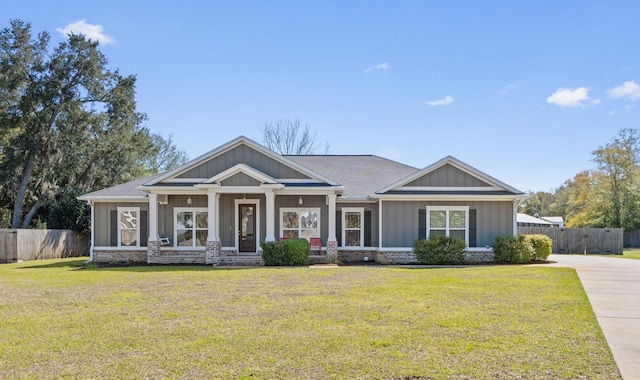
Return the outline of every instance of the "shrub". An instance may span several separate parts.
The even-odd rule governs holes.
[[[522,234],[517,237],[511,236],[499,236],[495,238],[493,243],[494,261],[500,263],[527,263],[531,261],[534,254],[533,248],[526,240]]]
[[[310,245],[309,241],[303,238],[296,238],[282,241],[280,244],[282,244],[284,248],[285,254],[289,261],[287,265],[304,265],[308,264],[310,252]]]
[[[279,242],[264,242],[261,244],[262,250],[262,257],[266,266],[280,266],[303,265],[308,264],[309,254],[309,242],[305,239],[295,238],[297,239],[290,239]]]
[[[441,264],[460,264],[465,261],[466,243],[461,238],[431,235],[428,239],[420,239],[415,241],[413,250],[418,261],[422,264],[436,265]]]
[[[285,259],[283,246],[278,242],[261,242],[262,252],[262,257],[264,261],[266,266],[273,266],[284,265]]]
[[[534,252],[531,260],[536,260],[541,261],[546,260],[552,252],[552,239],[546,235],[540,234],[534,234],[530,235],[523,235],[526,240],[531,246]]]

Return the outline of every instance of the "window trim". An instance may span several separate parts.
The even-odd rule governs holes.
[[[365,230],[364,221],[364,207],[343,207],[341,210],[341,221],[342,225],[341,247],[348,248],[364,248],[364,228]],[[360,214],[360,226],[358,229],[354,228],[346,228],[346,214],[349,212],[356,213],[356,212]],[[360,229],[360,245],[354,245],[346,246],[346,239],[347,231],[352,231]]]
[[[208,232],[208,217],[207,220],[207,228],[203,229],[199,228],[196,228],[196,222],[195,224],[196,217],[195,213],[202,212],[209,212],[208,207],[174,207],[173,220],[173,248],[205,248],[205,246],[200,246],[196,245],[196,231],[204,230]],[[180,212],[193,212],[194,225],[191,230],[193,234],[192,246],[178,245],[178,233],[177,214]]]
[[[449,230],[458,230],[456,231],[464,230],[465,234],[465,243],[469,246],[469,214],[470,206],[426,206],[426,235],[427,239],[430,235],[431,228],[430,225],[430,211],[445,211],[445,235],[450,237]],[[451,228],[449,225],[449,211],[465,211],[465,225],[464,229],[460,228]]]
[[[282,208],[282,206],[279,210],[279,237],[283,237],[284,226],[283,220],[283,216],[284,212],[297,212],[305,211],[316,212],[318,217],[317,220],[317,235],[312,237],[321,237],[321,208],[317,207],[290,207]],[[300,236],[303,229],[299,220],[298,232],[298,236]],[[291,230],[290,228],[286,230]]]
[[[140,247],[140,238],[141,216],[140,207],[117,207],[117,247]],[[137,214],[138,223],[135,229],[136,231],[136,245],[122,245],[122,230],[134,230],[131,228],[122,228],[120,220],[121,214],[123,212],[130,212],[134,210]]]

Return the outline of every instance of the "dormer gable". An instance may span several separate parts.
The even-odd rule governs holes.
[[[226,183],[252,183],[245,175],[263,183],[308,183],[325,184],[331,186],[338,186],[338,184],[311,170],[243,136],[241,136],[179,167],[162,175],[143,185],[143,187],[175,183],[188,184],[212,184],[211,179],[215,178],[215,182],[226,180]],[[237,174],[238,165],[243,165],[242,174],[232,179],[233,175]],[[222,174],[234,173],[221,179]]]
[[[262,184],[276,184],[278,181],[271,177],[245,164],[238,164],[204,181],[203,184],[219,184],[222,186],[259,186]]]
[[[401,193],[434,193],[457,192],[473,193],[488,192],[498,192],[516,194],[522,194],[522,192],[459,160],[452,156],[448,156],[376,192],[378,194]]]

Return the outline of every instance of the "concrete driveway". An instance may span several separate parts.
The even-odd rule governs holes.
[[[583,286],[624,380],[640,379],[640,260],[578,255],[559,255],[555,254],[550,256],[548,260],[557,262],[551,265],[575,268]]]

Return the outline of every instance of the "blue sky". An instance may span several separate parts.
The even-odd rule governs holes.
[[[375,154],[421,168],[449,154],[521,190],[549,191],[583,170],[593,169],[591,151],[611,140],[623,128],[640,128],[640,52],[638,48],[640,1],[280,1],[195,1],[173,2],[147,1],[0,1],[4,28],[15,18],[30,22],[35,32],[48,31],[57,44],[70,29],[101,40],[101,50],[109,57],[111,67],[137,76],[138,109],[148,115],[147,127],[172,138],[192,159],[242,134],[261,143],[264,122],[298,118],[316,131],[320,144],[329,143],[331,154]]]

